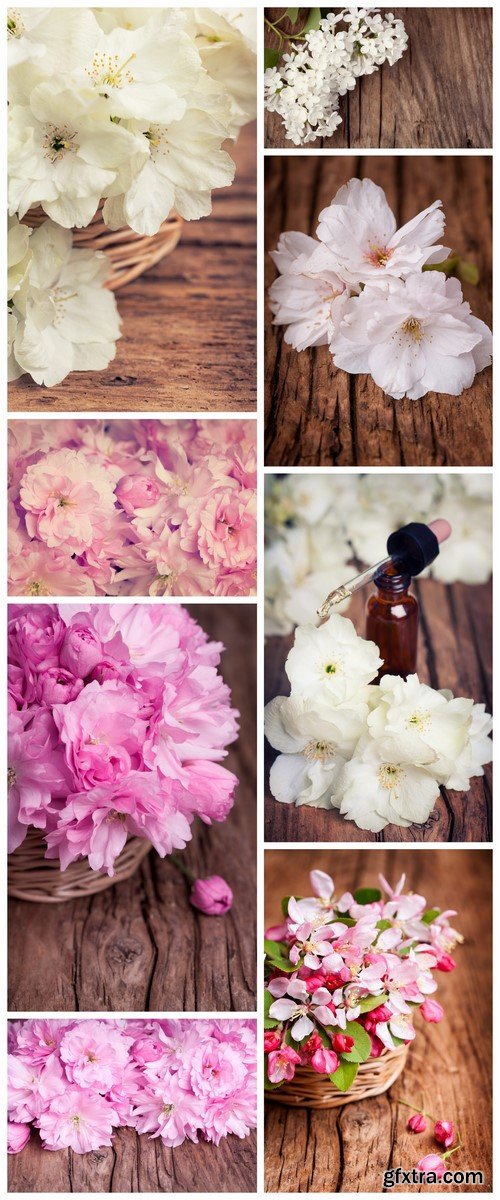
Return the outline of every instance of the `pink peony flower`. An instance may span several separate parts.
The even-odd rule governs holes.
[[[440,1003],[435,1000],[428,998],[426,998],[420,1008],[421,1014],[425,1021],[433,1023],[437,1023],[441,1021],[444,1015],[444,1010]]]
[[[75,676],[81,679],[85,679],[102,659],[103,654],[101,641],[92,626],[90,619],[79,616],[73,620],[66,630],[60,653],[60,664]]]
[[[215,875],[202,879],[197,879],[191,888],[190,901],[192,905],[207,915],[223,915],[229,911],[233,902],[233,894],[229,886],[224,879],[219,876]]]
[[[38,538],[52,548],[64,547],[70,554],[81,554],[96,537],[102,536],[105,527],[106,517],[114,513],[114,485],[113,474],[90,462],[84,452],[68,449],[61,449],[45,456],[41,461],[29,466],[21,482],[19,492],[21,504],[26,513],[26,528],[30,538]]]
[[[21,1152],[29,1140],[31,1130],[29,1124],[19,1124],[9,1121],[7,1131],[7,1148],[9,1154],[17,1154]]]
[[[429,1153],[419,1160],[417,1164],[416,1169],[424,1175],[428,1176],[430,1173],[440,1179],[443,1175],[445,1170],[445,1164],[442,1158],[438,1154]]]
[[[435,1123],[434,1132],[435,1140],[441,1145],[448,1149],[453,1144],[455,1137],[454,1127],[452,1122],[439,1120]]]
[[[65,632],[64,622],[59,615],[57,606],[43,605],[30,606],[11,606],[8,634],[9,644],[9,660],[26,670],[31,670],[36,673],[59,665],[59,655]]]
[[[419,1134],[425,1131],[427,1127],[427,1122],[422,1113],[415,1113],[409,1117],[407,1124],[408,1129],[415,1133]]]
[[[106,1020],[88,1020],[79,1023],[65,1033],[62,1039],[59,1052],[69,1080],[82,1088],[106,1094],[113,1085],[119,1081],[121,1073],[127,1062],[131,1039],[120,1030],[110,1027]]]
[[[41,704],[51,707],[56,704],[65,704],[76,698],[84,686],[82,679],[76,677],[62,667],[52,667],[38,676],[36,691],[36,696]]]
[[[41,1139],[46,1149],[55,1151],[68,1148],[72,1149],[75,1153],[82,1154],[111,1145],[113,1128],[119,1124],[118,1115],[110,1103],[97,1093],[83,1090],[78,1087],[68,1087],[62,1095],[56,1097],[40,1115],[38,1122]]]
[[[85,790],[125,778],[141,765],[141,751],[146,732],[146,725],[140,718],[139,704],[133,692],[122,683],[110,681],[100,685],[96,682],[90,683],[73,702],[54,705],[53,714],[65,750],[67,763],[81,789]]]

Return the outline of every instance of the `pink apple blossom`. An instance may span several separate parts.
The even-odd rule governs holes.
[[[436,1141],[447,1149],[452,1146],[455,1139],[455,1133],[453,1123],[448,1121],[439,1120],[435,1123],[434,1130],[434,1136]]]
[[[7,1149],[9,1154],[18,1154],[23,1150],[30,1137],[31,1128],[29,1124],[19,1124],[9,1121],[7,1132]]]
[[[290,1081],[294,1078],[296,1064],[297,1066],[301,1061],[300,1055],[290,1046],[283,1044],[280,1049],[269,1053],[268,1060],[268,1077],[271,1083],[280,1083],[285,1080]]]
[[[426,999],[422,1005],[420,1010],[423,1018],[428,1022],[437,1023],[441,1021],[444,1015],[443,1007],[436,1000]]]
[[[437,1179],[442,1178],[445,1170],[445,1164],[442,1158],[438,1155],[433,1153],[429,1153],[419,1160],[417,1164],[416,1169],[426,1176],[431,1174],[436,1176]]]

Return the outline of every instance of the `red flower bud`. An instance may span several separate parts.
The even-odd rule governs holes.
[[[281,1039],[277,1032],[273,1030],[268,1030],[264,1032],[264,1051],[267,1053],[277,1050],[281,1044]]]
[[[424,1116],[420,1113],[414,1113],[408,1120],[408,1128],[415,1133],[421,1133],[425,1131],[427,1127],[427,1123]]]
[[[453,1122],[438,1120],[435,1125],[434,1132],[435,1140],[446,1148],[448,1148],[453,1144],[455,1137]]]
[[[436,968],[444,972],[448,972],[454,970],[456,966],[456,963],[452,956],[445,952],[441,957],[436,964]]]
[[[348,1035],[342,1034],[336,1034],[332,1040],[333,1049],[339,1053],[347,1053],[352,1050],[355,1044],[354,1039]]]

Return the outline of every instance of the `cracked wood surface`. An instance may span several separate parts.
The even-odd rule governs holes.
[[[210,636],[226,644],[220,669],[241,714],[240,735],[224,762],[240,779],[233,811],[222,825],[205,826],[197,819],[193,826],[193,839],[181,854],[187,867],[199,878],[216,873],[226,878],[235,895],[231,912],[220,918],[205,916],[192,908],[188,900],[189,886],[176,866],[152,851],[132,878],[91,897],[52,905],[9,900],[9,1010],[14,1011],[98,1011],[171,1012],[255,1011],[255,867],[256,843],[255,800],[255,605],[187,605],[189,609]]]
[[[122,338],[118,341],[116,357],[104,372],[73,372],[56,388],[39,387],[27,375],[9,385],[9,406],[12,411],[43,412],[122,412],[146,410],[153,412],[252,412],[256,405],[256,173],[255,124],[246,126],[230,152],[238,167],[233,186],[213,192],[213,214],[199,221],[185,222],[178,247],[146,273],[116,293],[122,322]]]
[[[420,605],[420,624],[417,670],[420,680],[436,688],[450,688],[455,695],[473,697],[476,702],[484,702],[491,713],[492,697],[492,661],[491,644],[492,610],[490,585],[443,584],[427,579],[420,582],[413,580],[412,587]],[[276,754],[266,741],[265,766],[265,840],[271,842],[344,842],[348,841],[379,842],[489,842],[492,836],[491,811],[491,766],[485,768],[485,776],[472,778],[469,792],[456,792],[443,788],[433,811],[424,826],[414,825],[404,829],[390,824],[379,834],[359,829],[354,822],[345,820],[338,811],[288,805],[278,802],[269,793],[269,771]],[[286,638],[272,637],[267,640],[265,654],[265,700],[288,694],[290,689],[284,668],[285,661],[294,639],[290,636]],[[351,619],[360,635],[365,633],[364,609],[368,592],[366,588],[353,596],[349,607],[343,615]]]
[[[203,1142],[196,1144],[188,1142],[174,1149],[165,1148],[160,1138],[151,1140],[147,1135],[138,1136],[132,1129],[122,1128],[113,1134],[113,1147],[81,1155],[68,1151],[51,1152],[43,1150],[38,1134],[34,1134],[21,1154],[9,1157],[9,1193],[94,1193],[105,1194],[122,1193],[195,1193],[253,1192],[256,1187],[256,1133],[240,1140],[234,1134],[222,1139],[219,1147]]]
[[[309,148],[437,148],[490,148],[492,144],[492,8],[416,8],[393,9],[396,17],[402,19],[409,37],[409,45],[401,60],[391,67],[387,64],[374,73],[360,79],[355,89],[339,100],[342,123],[331,137],[311,143]],[[294,144],[285,138],[282,120],[277,114],[265,112],[265,146],[292,149]],[[301,9],[296,23],[283,22],[283,29],[299,31],[303,27],[306,9]],[[277,36],[265,26],[265,46],[278,49]],[[274,21],[284,9],[271,8],[265,12]]]
[[[379,871],[394,885],[403,871],[407,874],[407,889],[425,895],[431,905],[458,910],[454,925],[465,936],[465,945],[455,950],[456,972],[437,974],[439,1001],[444,1005],[445,1017],[439,1025],[427,1024],[417,1015],[416,1034],[405,1070],[387,1094],[329,1111],[294,1109],[270,1102],[266,1103],[265,1159],[267,1192],[369,1193],[383,1191],[383,1171],[392,1168],[412,1169],[423,1155],[437,1150],[432,1137],[432,1121],[423,1135],[416,1136],[407,1130],[408,1109],[398,1104],[400,1098],[424,1107],[426,1111],[453,1122],[462,1135],[464,1149],[446,1163],[457,1170],[483,1171],[484,1184],[411,1186],[411,1192],[489,1192],[491,1186],[491,851],[444,849],[422,854],[409,849],[365,849],[266,851],[266,925],[276,923],[281,913],[280,902],[283,894],[309,895],[309,872],[314,867],[328,872],[335,880],[337,895],[356,886],[376,886]],[[409,1192],[407,1184],[391,1188],[391,1192]],[[478,1035],[471,1037],[471,1022]]]
[[[266,293],[265,316],[266,439],[265,463],[274,466],[354,465],[391,466],[491,466],[491,421],[492,399],[491,367],[483,370],[460,398],[431,392],[418,401],[390,399],[367,374],[355,376],[334,368],[327,346],[297,352],[283,341],[283,329],[273,326]],[[464,285],[464,295],[476,316],[491,325],[491,158],[484,156],[300,156],[286,155],[266,157],[266,251],[274,249],[281,231],[297,230],[314,236],[319,212],[328,205],[338,189],[353,176],[368,177],[383,187],[400,226],[440,197],[446,215],[445,244],[479,266],[479,286]],[[266,289],[277,276],[276,268],[266,252]]]

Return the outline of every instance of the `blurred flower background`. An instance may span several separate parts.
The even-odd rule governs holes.
[[[267,474],[266,479],[265,621],[266,635],[284,636],[291,633],[296,625],[314,621],[318,607],[332,589],[350,578],[362,567],[376,562],[386,554],[386,542],[390,532],[411,521],[429,521],[443,516],[452,524],[452,535],[433,564],[421,577],[429,576],[443,583],[461,582],[473,585],[487,582],[492,572],[492,482],[490,474],[467,473],[405,473],[321,473]],[[340,613],[348,608],[349,600],[336,607]]]

